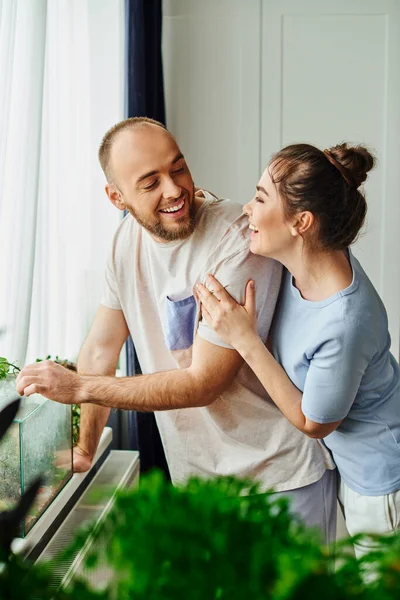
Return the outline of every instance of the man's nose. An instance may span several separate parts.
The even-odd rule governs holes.
[[[164,181],[163,190],[163,196],[166,198],[179,198],[182,192],[181,187],[176,184],[174,180],[170,177],[169,177]]]

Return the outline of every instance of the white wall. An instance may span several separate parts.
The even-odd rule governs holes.
[[[167,125],[176,136],[187,158],[197,184],[244,203],[252,197],[257,180],[272,153],[288,143],[308,141],[324,148],[345,140],[368,144],[378,153],[379,165],[369,178],[366,187],[369,212],[365,233],[354,249],[384,301],[388,312],[393,352],[399,358],[400,306],[400,270],[397,263],[400,253],[400,211],[397,196],[397,175],[400,153],[398,141],[400,134],[400,3],[395,0],[304,0],[194,0],[164,0],[163,51],[167,115]]]
[[[187,158],[197,185],[203,186],[217,194],[244,202],[251,198],[260,169],[259,163],[260,51],[259,0],[163,0],[163,54],[167,117],[167,125],[176,136]]]

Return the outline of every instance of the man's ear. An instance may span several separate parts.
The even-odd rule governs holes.
[[[117,209],[121,210],[125,210],[126,206],[122,198],[121,192],[118,189],[115,185],[115,184],[110,183],[106,183],[105,190],[108,197],[111,202]]]
[[[312,228],[314,224],[315,220],[314,216],[310,211],[305,211],[295,215],[294,219],[290,226],[290,230],[291,234],[295,237],[299,235],[302,236]]]

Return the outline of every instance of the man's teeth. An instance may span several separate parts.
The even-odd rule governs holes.
[[[177,205],[174,207],[169,208],[161,210],[161,212],[168,212],[168,213],[172,212],[176,212],[182,208],[184,204],[184,201],[183,201],[178,205]]]
[[[252,231],[257,232],[259,231],[253,226],[254,225],[249,224],[249,227]]]

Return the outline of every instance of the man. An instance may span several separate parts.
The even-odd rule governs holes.
[[[280,285],[281,267],[274,261],[249,253],[248,222],[239,205],[225,200],[218,200],[206,191],[196,190],[187,164],[174,138],[161,124],[144,118],[132,118],[118,124],[105,135],[98,155],[107,179],[106,194],[117,209],[129,211],[116,233],[107,269],[105,294],[78,360],[79,376],[49,361],[25,367],[18,378],[18,392],[27,395],[37,392],[58,402],[82,404],[81,433],[76,453],[75,468],[82,470],[89,467],[111,407],[155,412],[172,480],[176,484],[184,482],[190,475],[211,476],[229,474],[258,480],[264,489],[274,488],[278,492],[291,492],[295,510],[309,523],[318,525],[334,535],[336,497],[331,469],[333,465],[320,443],[303,435],[288,422],[270,400],[259,382],[235,350],[227,346],[201,318],[193,290],[196,281],[206,282],[208,273],[214,274],[235,298],[242,302],[246,282],[251,278],[256,282],[258,325],[260,335],[266,340]],[[130,331],[144,375],[132,378],[114,378],[119,353]]]

